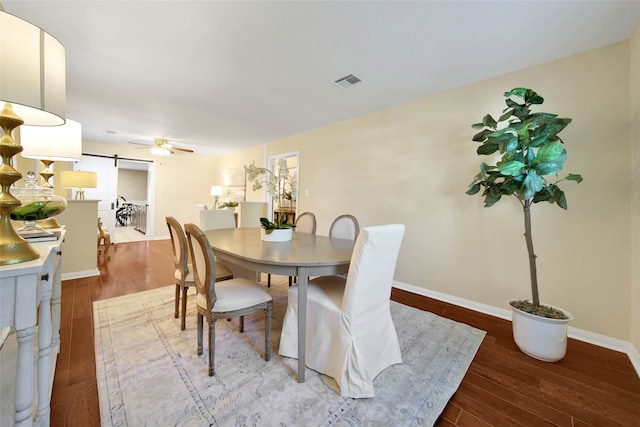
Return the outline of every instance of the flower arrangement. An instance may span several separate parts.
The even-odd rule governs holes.
[[[286,200],[295,200],[296,193],[295,180],[289,174],[289,170],[286,163],[286,159],[282,158],[278,160],[275,172],[265,168],[256,166],[254,161],[248,166],[245,165],[245,170],[247,177],[253,184],[252,189],[256,191],[264,187],[271,196],[279,201]]]

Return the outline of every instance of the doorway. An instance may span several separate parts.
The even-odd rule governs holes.
[[[117,243],[152,239],[154,227],[153,212],[155,181],[155,163],[150,161],[133,159],[121,159],[117,157],[87,154],[83,154],[82,161],[74,165],[74,169],[88,171],[93,171],[97,173],[97,189],[85,189],[85,197],[89,199],[98,200],[98,215],[103,225],[109,232],[112,237],[112,243]],[[126,210],[122,209],[126,202]]]

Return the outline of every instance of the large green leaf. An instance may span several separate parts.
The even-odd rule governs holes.
[[[499,146],[498,144],[494,144],[487,142],[484,143],[484,144],[478,147],[476,151],[478,155],[489,155],[494,153],[499,150]]]
[[[562,170],[563,166],[564,159],[560,161],[543,162],[541,163],[535,163],[533,166],[534,170],[540,175],[552,175],[557,173]]]
[[[565,180],[575,181],[578,183],[582,182],[583,179],[581,175],[579,174],[570,174],[565,177]]]
[[[472,140],[478,142],[482,142],[486,140],[487,139],[487,135],[491,133],[493,131],[490,129],[485,129],[473,136]]]
[[[520,175],[523,173],[525,166],[523,162],[515,160],[513,160],[498,165],[498,168],[503,175],[508,175],[512,176],[516,175]]]
[[[543,145],[538,151],[535,160],[538,162],[547,162],[557,160],[564,152],[566,156],[566,152],[562,145],[556,142],[551,142]]]
[[[535,170],[530,170],[525,178],[523,183],[525,187],[525,190],[523,198],[525,199],[529,199],[531,198],[544,187],[544,180],[537,174]]]
[[[466,194],[471,195],[478,193],[481,188],[481,184],[480,183],[477,183],[470,185],[469,189],[466,192]]]
[[[494,128],[497,126],[497,122],[495,120],[490,114],[486,114],[483,118],[482,121],[483,125],[492,128],[496,129]]]

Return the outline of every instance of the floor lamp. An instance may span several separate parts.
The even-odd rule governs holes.
[[[33,126],[21,126],[20,131],[20,142],[23,148],[21,155],[24,158],[40,160],[46,167],[40,171],[40,175],[43,179],[42,187],[53,188],[53,182],[49,181],[54,175],[51,165],[55,162],[70,162],[82,160],[82,133],[81,124],[68,118],[64,125],[51,127]],[[56,228],[60,227],[55,218],[55,216],[38,222],[38,226],[44,228]]]
[[[0,154],[2,158],[0,177],[0,265],[15,264],[39,258],[39,252],[35,250],[31,244],[19,236],[11,224],[10,213],[21,205],[20,201],[11,194],[10,189],[12,184],[19,180],[22,176],[12,165],[12,158],[23,150],[22,146],[13,139],[12,132],[24,124],[42,126],[58,126],[65,123],[66,93],[65,49],[62,44],[43,30],[23,20],[5,12],[0,9],[0,104],[3,108],[0,113],[0,124],[3,134],[0,140]]]

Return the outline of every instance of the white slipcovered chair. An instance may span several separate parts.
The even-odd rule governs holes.
[[[221,281],[213,280],[216,276],[217,264],[214,260],[214,253],[206,235],[194,224],[186,224],[185,228],[193,264],[193,274],[197,292],[196,300],[197,316],[197,354],[201,355],[203,351],[203,319],[207,319],[208,327],[208,366],[209,376],[213,376],[215,372],[215,327],[217,319],[228,319],[234,317],[239,317],[239,331],[244,332],[244,315],[261,310],[265,312],[265,360],[269,362],[271,354],[270,346],[272,305],[272,298],[258,283],[242,278],[237,278]]]
[[[200,218],[200,228],[203,230],[209,230],[230,228],[234,228],[236,227],[234,214],[233,211],[225,209],[218,210],[199,210]]]
[[[166,222],[169,230],[172,246],[173,257],[175,266],[174,278],[176,281],[175,304],[174,317],[178,319],[180,311],[180,301],[182,293],[181,330],[185,330],[186,324],[186,316],[187,296],[189,287],[194,285],[194,279],[192,271],[192,266],[188,261],[188,246],[186,237],[182,227],[174,217],[166,217]],[[216,276],[217,281],[234,278],[232,272],[224,265],[217,263]]]
[[[344,214],[337,217],[332,223],[330,227],[329,233],[329,237],[345,239],[350,240],[356,240],[358,236],[360,229],[358,221],[353,215]]]
[[[341,396],[355,398],[374,397],[373,379],[390,365],[402,363],[399,345],[389,306],[392,282],[398,254],[404,231],[404,224],[387,225],[363,228],[356,242],[347,277],[337,276],[324,276],[310,280],[307,296],[306,358],[305,366],[334,378],[339,386]],[[290,287],[288,297],[288,304],[282,331],[279,352],[282,356],[297,358],[298,316],[298,287]]]

